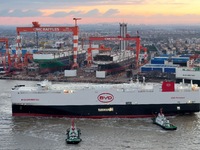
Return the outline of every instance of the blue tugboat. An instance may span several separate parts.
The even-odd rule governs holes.
[[[80,138],[81,132],[81,130],[77,128],[76,127],[75,122],[74,124],[74,119],[72,119],[71,127],[67,129],[67,133],[65,134],[67,135],[66,142],[68,144],[77,144],[83,140]]]

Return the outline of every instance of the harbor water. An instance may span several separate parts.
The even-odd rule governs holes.
[[[35,117],[12,117],[10,91],[13,86],[17,84],[24,84],[32,85],[36,83],[33,81],[0,80],[0,150],[65,150],[63,149],[72,150],[162,150],[200,150],[200,113],[198,113],[191,115],[167,117],[170,121],[177,126],[177,131],[166,131],[153,124],[151,118],[135,119],[75,119],[76,126],[81,129],[82,135],[81,133],[82,142],[76,145],[67,145],[65,141],[66,135],[66,130],[71,124],[71,120],[68,118]]]

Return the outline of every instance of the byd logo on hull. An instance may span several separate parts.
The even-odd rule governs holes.
[[[97,98],[100,102],[104,103],[108,103],[114,100],[114,96],[112,94],[108,93],[101,93]]]

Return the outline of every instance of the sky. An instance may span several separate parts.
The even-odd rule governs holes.
[[[41,25],[44,24],[74,24],[73,18],[83,18],[77,22],[79,24],[85,24],[108,23],[115,23],[124,22],[130,24],[163,25],[167,24],[200,25],[200,0],[0,0],[0,25],[26,25],[30,24],[34,21],[38,21]]]

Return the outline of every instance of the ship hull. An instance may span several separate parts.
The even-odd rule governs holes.
[[[46,73],[50,72],[59,71],[66,69],[70,69],[74,62],[73,61],[73,55],[69,55],[69,56],[57,58],[55,59],[34,59],[34,63],[35,62],[39,64],[40,73]],[[86,53],[81,53],[77,55],[77,63],[80,65],[85,61],[86,57]]]
[[[200,85],[200,68],[198,67],[188,68],[190,67],[183,67],[185,68],[179,67],[181,68],[176,68],[176,82],[178,83],[180,82],[191,83]]]
[[[98,71],[107,71],[105,72],[109,75],[110,74],[112,74],[124,71],[127,69],[134,68],[134,60],[132,59],[128,59],[126,60],[125,60],[121,62],[116,63],[104,64],[98,64]]]
[[[196,103],[194,104],[149,104],[121,105],[94,105],[72,106],[47,106],[25,105],[21,105],[13,104],[12,106],[12,110],[13,116],[41,116],[62,117],[67,117],[72,118],[70,117],[83,118],[135,118],[140,118],[151,117],[155,115],[155,114],[159,112],[160,108],[163,108],[165,115],[188,114],[198,112],[200,111],[200,104]]]
[[[163,112],[167,115],[171,115],[200,112],[200,91],[199,87],[180,84],[173,84],[175,83],[166,81],[161,84],[155,83],[140,83],[108,84],[80,84],[82,83],[57,84],[53,85],[47,81],[39,83],[34,87],[27,87],[24,85],[18,85],[12,88],[11,95],[13,116],[51,116],[85,118],[138,118],[151,117],[157,113],[163,108]]]

